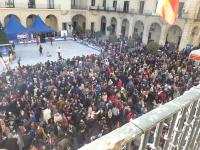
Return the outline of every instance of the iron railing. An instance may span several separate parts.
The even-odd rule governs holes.
[[[71,9],[78,9],[85,10],[89,8],[87,6],[75,5],[71,5]]]
[[[86,145],[79,149],[80,150],[121,150],[123,149],[130,150],[136,149],[143,150],[199,150],[200,149],[200,85],[192,88],[190,90],[185,92],[182,96],[178,97],[171,101],[132,121],[89,144]],[[153,138],[152,142],[150,142],[150,138]],[[138,143],[140,144],[134,144],[134,142]]]
[[[39,4],[36,3],[35,5],[31,5],[27,2],[28,3],[16,3],[16,1],[13,5],[13,3],[9,3],[9,4],[4,2],[0,2],[0,8],[29,8],[44,9],[59,9],[61,8],[60,4],[48,5],[47,3]]]

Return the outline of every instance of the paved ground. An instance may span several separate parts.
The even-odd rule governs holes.
[[[99,52],[98,51],[81,44],[78,43],[74,41],[69,40],[67,41],[59,41],[53,42],[53,46],[51,46],[50,42],[42,44],[43,50],[43,56],[39,56],[39,46],[36,44],[28,44],[27,46],[21,45],[16,45],[16,53],[17,57],[15,61],[11,64],[11,68],[13,68],[17,66],[17,61],[20,56],[21,60],[21,65],[33,65],[40,62],[46,62],[47,60],[56,61],[58,58],[57,50],[60,45],[61,49],[61,54],[63,58],[71,58],[75,56],[79,56],[91,54],[99,54]],[[47,57],[47,52],[48,52],[53,56],[51,57]],[[0,66],[0,73],[2,70],[2,66]]]

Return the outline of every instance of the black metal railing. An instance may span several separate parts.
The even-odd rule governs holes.
[[[28,3],[28,8],[36,8],[36,5],[31,3]]]
[[[15,8],[15,4],[14,1],[13,1],[7,0],[9,1],[5,1],[5,7],[8,8]]]
[[[71,5],[71,9],[79,9],[84,10],[89,9],[85,6],[77,5]]]
[[[55,5],[50,5],[46,3],[42,4],[38,4],[30,3],[31,2],[27,3],[14,3],[14,1],[6,1],[4,2],[0,2],[0,8],[29,8],[44,9],[60,9],[61,7],[58,3],[58,5],[53,4]]]

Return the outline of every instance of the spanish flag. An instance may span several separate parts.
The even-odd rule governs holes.
[[[156,13],[162,17],[166,22],[172,25],[173,24],[176,22],[176,18],[178,14],[179,4],[179,0],[159,0],[158,3],[158,4],[157,8]]]

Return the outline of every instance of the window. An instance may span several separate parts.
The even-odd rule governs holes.
[[[144,1],[140,1],[139,14],[143,14],[144,8]]]
[[[124,7],[123,12],[128,12],[129,10],[129,1],[124,1]]]
[[[200,8],[199,8],[197,16],[197,19],[200,19]]]
[[[62,30],[67,30],[67,24],[68,23],[64,22],[62,24]]]
[[[29,0],[28,4],[28,8],[35,8],[35,0]]]
[[[103,6],[105,10],[106,8],[106,0],[103,0]]]
[[[93,34],[94,30],[94,22],[91,22],[91,31]]]
[[[15,7],[14,0],[6,0],[5,3],[6,7],[9,8],[14,8]]]
[[[91,6],[95,6],[95,0],[91,0]]]
[[[183,12],[184,2],[180,2],[179,5],[178,17],[182,17]]]
[[[113,7],[115,11],[117,8],[117,1],[115,0],[113,2]]]
[[[76,2],[76,0],[71,0],[71,5],[74,6],[75,6]]]
[[[54,9],[54,0],[48,0],[48,9]]]

